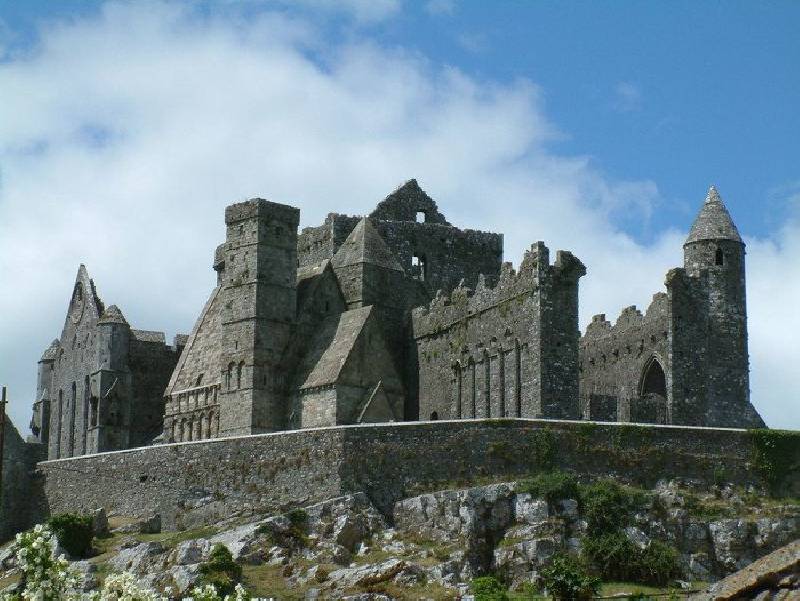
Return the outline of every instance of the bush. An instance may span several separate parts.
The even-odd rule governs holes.
[[[301,529],[305,529],[308,519],[308,514],[304,509],[300,508],[296,508],[288,511],[287,517],[294,528]]]
[[[629,487],[623,486],[611,480],[600,480],[583,488],[581,495],[583,506],[584,514],[588,523],[588,532],[590,536],[614,532],[628,525],[632,513],[644,504],[646,497],[645,492]]]
[[[522,481],[517,488],[517,493],[529,493],[534,496],[544,498],[551,506],[564,499],[580,500],[580,493],[577,481],[574,475],[560,471],[548,472]]]
[[[547,591],[554,599],[568,601],[590,599],[599,590],[600,580],[588,574],[587,569],[580,560],[568,555],[556,555],[549,566],[541,570],[540,578]]]
[[[91,516],[86,516],[66,513],[52,516],[47,523],[61,545],[69,555],[75,558],[84,558],[90,555],[93,533],[93,521]]]
[[[212,549],[207,562],[203,563],[200,567],[200,571],[203,576],[202,580],[205,585],[213,585],[220,595],[226,595],[234,592],[236,585],[242,577],[242,569],[240,565],[234,561],[231,553],[225,545],[221,544],[216,544]]]
[[[471,584],[472,591],[475,597],[475,601],[508,601],[508,597],[507,590],[497,578],[493,576],[485,576],[474,579]]]
[[[651,541],[648,547],[640,550],[622,531],[584,538],[582,550],[583,556],[601,578],[607,581],[628,581],[659,586],[664,586],[679,575],[678,552],[672,547],[658,541]]]
[[[679,565],[679,553],[675,548],[659,541],[651,541],[650,545],[640,553],[638,574],[642,582],[660,586],[664,586],[673,580],[679,577],[681,573]]]

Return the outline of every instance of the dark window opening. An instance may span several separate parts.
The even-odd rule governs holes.
[[[419,223],[425,223],[427,220],[427,216],[426,212],[422,211],[417,211],[416,214],[416,222]]]
[[[325,312],[328,312],[330,309],[330,301],[326,300],[324,304],[324,308]]]
[[[645,373],[642,381],[641,394],[643,396],[650,394],[656,394],[666,398],[666,381],[665,374],[658,360],[654,358],[650,361],[645,369]]]
[[[431,413],[430,418],[431,421],[434,421],[439,419],[437,410]]]
[[[724,264],[724,254],[722,250],[723,249],[717,249],[715,255],[715,265],[718,266],[723,266]]]

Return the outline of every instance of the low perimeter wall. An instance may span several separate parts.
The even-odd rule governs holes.
[[[588,477],[610,475],[632,483],[651,486],[660,478],[692,478],[710,483],[716,481],[761,484],[763,474],[754,458],[753,434],[744,430],[634,425],[547,420],[501,419],[425,422],[324,428],[156,446],[39,463],[47,509],[52,513],[90,510],[101,507],[116,514],[138,516],[158,512],[166,528],[188,528],[239,515],[261,514],[362,490],[388,515],[395,500],[430,490],[517,478],[552,468],[568,469]]]

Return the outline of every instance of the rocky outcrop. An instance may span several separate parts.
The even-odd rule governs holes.
[[[587,522],[577,501],[570,498],[552,502],[521,491],[516,483],[510,482],[458,490],[446,490],[405,499],[394,505],[392,526],[363,493],[339,497],[256,521],[229,526],[215,534],[170,542],[170,533],[163,533],[158,541],[137,531],[126,534],[115,531],[120,540],[110,558],[104,560],[106,570],[133,572],[143,582],[159,591],[169,586],[175,594],[183,594],[199,581],[202,566],[215,544],[225,544],[236,561],[253,570],[267,571],[282,581],[288,590],[306,592],[310,599],[344,598],[359,592],[408,589],[429,592],[430,587],[461,594],[468,590],[468,582],[477,576],[493,572],[514,588],[536,581],[540,572],[558,552],[579,552],[587,532]],[[800,536],[800,506],[791,505],[750,506],[733,498],[733,504],[741,504],[741,516],[710,520],[698,514],[697,493],[690,504],[689,492],[674,483],[662,483],[648,498],[623,532],[634,545],[643,550],[657,540],[675,547],[680,555],[682,579],[711,581],[722,578]],[[78,562],[86,591],[97,586],[98,561]],[[2,568],[13,571],[13,559],[7,550],[0,554]],[[786,588],[794,583],[782,577],[775,586]],[[717,503],[730,503],[726,497]]]
[[[704,593],[693,597],[693,601],[725,601],[733,599],[755,599],[759,601],[800,599],[800,538],[758,560],[714,584]]]

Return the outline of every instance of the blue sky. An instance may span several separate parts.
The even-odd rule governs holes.
[[[681,264],[681,243],[710,183],[716,184],[747,242],[753,400],[769,424],[800,428],[792,365],[800,361],[800,350],[790,333],[800,328],[792,308],[800,289],[800,181],[798,158],[800,87],[800,4],[793,2],[476,2],[377,0],[303,0],[192,2],[0,1],[0,267],[19,281],[17,293],[0,299],[0,357],[0,379],[13,387],[15,422],[27,423],[38,354],[59,334],[77,265],[85,261],[106,304],[117,303],[136,328],[188,332],[214,279],[207,260],[221,237],[221,207],[242,197],[259,195],[302,207],[302,225],[318,224],[328,211],[364,213],[395,186],[415,176],[455,224],[506,232],[506,258],[515,262],[535,239],[575,251],[590,269],[581,284],[581,326],[599,311],[613,319],[629,303],[645,308],[670,267]]]

